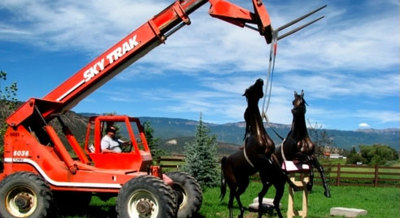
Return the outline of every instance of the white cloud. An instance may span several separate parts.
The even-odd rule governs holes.
[[[104,0],[96,1],[92,0],[86,1],[61,1],[51,2],[43,0],[36,1],[18,0],[20,1],[9,0],[0,1],[0,9],[6,9],[13,13],[15,18],[15,22],[7,25],[14,25],[19,28],[21,32],[30,34],[20,34],[20,37],[14,38],[4,34],[1,38],[13,40],[22,40],[31,39],[29,42],[48,49],[82,49],[90,53],[98,54],[98,52],[107,48],[116,42],[131,31],[151,17],[167,5],[167,2],[157,1],[148,1],[140,0],[133,2],[126,0],[120,0],[110,1]]]
[[[397,112],[393,111],[377,110],[357,110],[355,114],[356,117],[373,120],[379,123],[399,123],[400,121],[400,114],[397,110]]]
[[[31,39],[29,43],[35,43],[48,49],[84,49],[92,55],[97,55],[166,7],[171,2],[167,1],[151,1],[139,0],[134,2],[126,0],[109,1],[105,0],[97,1],[92,0],[83,2],[65,1],[50,2],[44,1],[17,1],[5,0],[0,3],[0,8],[7,9],[18,17],[14,23],[8,24],[0,22],[1,26],[8,25],[1,38],[13,40]],[[327,14],[325,19],[283,40],[279,44],[277,66],[280,71],[304,69],[315,71],[342,69],[355,69],[359,71],[386,68],[398,64],[399,55],[398,50],[399,20],[390,13],[383,13],[379,16],[370,16],[344,21],[347,11],[331,3],[328,8],[318,14]],[[242,29],[210,17],[207,13],[207,7],[203,7],[191,15],[192,24],[175,33],[166,43],[146,57],[140,62],[162,66],[166,70],[170,69],[191,72],[198,72],[204,70],[210,72],[227,74],[244,71],[264,71],[267,66],[269,46],[265,45],[265,40],[257,33],[248,29]],[[301,12],[293,6],[300,3],[293,2],[289,5],[275,5],[271,3],[267,5],[271,15],[271,19],[275,27],[292,19],[306,12]],[[314,8],[315,2],[309,2],[308,8]],[[237,2],[237,4],[244,4],[250,8],[248,4]]]
[[[309,100],[333,99],[339,97],[358,98],[362,97],[366,101],[373,101],[379,98],[398,96],[399,86],[399,32],[398,1],[391,0],[390,6],[395,5],[394,9],[379,10],[388,5],[379,4],[375,1],[369,1],[371,9],[354,14],[351,8],[331,2],[319,15],[327,15],[323,20],[279,42],[278,54],[271,103],[268,115],[272,122],[290,123],[292,118],[290,111],[293,91],[304,89]],[[173,35],[162,45],[145,56],[136,64],[117,77],[121,81],[136,81],[144,78],[159,79],[168,74],[177,75],[186,74],[199,83],[195,86],[201,90],[177,90],[162,87],[149,92],[148,88],[126,91],[122,94],[111,92],[104,92],[111,100],[127,102],[133,101],[127,94],[139,95],[157,102],[163,102],[167,106],[159,110],[169,110],[174,113],[193,111],[213,115],[224,121],[233,121],[242,120],[245,102],[242,96],[244,90],[259,77],[265,77],[268,65],[269,47],[258,33],[248,29],[242,29],[212,18],[207,14],[208,6],[204,6],[190,16],[192,24],[183,28]],[[72,50],[79,51],[93,57],[101,53],[173,2],[169,0],[117,0],[59,1],[37,0],[1,0],[0,10],[6,10],[12,17],[0,21],[0,40],[32,44],[40,48],[63,51]],[[306,12],[321,5],[327,1],[291,1],[280,4],[266,2],[274,27],[279,26]],[[326,108],[322,105],[315,105],[308,115],[314,120],[355,117],[354,111],[342,108]],[[357,110],[364,115],[357,116],[384,122],[398,120],[399,114],[395,111]],[[252,10],[250,2],[232,1]],[[298,9],[307,7],[305,11]]]
[[[399,27],[398,10],[390,10],[386,9],[384,13],[379,13],[371,12],[366,8],[360,12],[351,11],[352,9],[333,4],[329,4],[325,12],[326,17],[321,21],[281,41],[278,52],[279,60],[281,64],[278,65],[280,70],[304,69],[316,71],[321,71],[341,69],[354,70],[360,71],[381,69],[391,67],[398,66],[399,54]],[[356,16],[352,13],[361,13]],[[379,10],[377,6],[375,10]]]
[[[359,126],[359,128],[370,128],[370,125],[367,123],[361,123],[357,126]]]
[[[305,89],[313,98],[327,99],[340,96],[364,96],[373,97],[394,96],[398,95],[399,87],[400,82],[398,72],[394,73],[386,73],[388,72],[378,73],[374,77],[356,75],[343,72],[330,72],[326,73],[322,72],[319,73],[305,72],[297,74],[290,72],[279,75],[279,79],[276,79],[276,86],[281,86],[294,90],[297,88]]]

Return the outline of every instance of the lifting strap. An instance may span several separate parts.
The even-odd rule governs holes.
[[[247,155],[246,150],[245,146],[246,148],[245,144],[243,147],[243,151],[245,159],[252,168],[255,168],[254,164],[253,164]]]
[[[281,140],[284,140],[284,138],[278,134],[278,132],[271,126],[269,126],[269,120],[267,116],[267,112],[269,107],[271,97],[272,89],[273,73],[274,73],[277,50],[278,33],[277,31],[273,31],[272,36],[272,41],[270,50],[269,65],[266,80],[265,93],[263,101],[262,112],[262,118],[265,119],[266,123]]]
[[[323,5],[325,6],[320,7],[284,25],[283,25],[272,31],[272,36],[270,52],[269,65],[265,90],[264,100],[263,101],[262,116],[266,121],[268,125],[267,110],[268,110],[271,96],[272,87],[273,71],[274,73],[276,55],[277,49],[277,41],[278,41],[304,28],[324,18],[324,15],[292,30],[278,36],[280,31],[281,31],[299,22],[308,17],[325,8],[328,5]],[[268,95],[268,101],[266,101]]]
[[[268,124],[269,120],[268,122],[267,112],[269,107],[272,90],[273,72],[274,72],[276,55],[277,51],[277,43],[278,39],[277,34],[279,34],[275,31],[273,31],[272,36],[272,41],[270,50],[269,65],[267,73],[265,90],[264,93],[265,93],[263,101],[262,112],[262,119],[263,117]]]

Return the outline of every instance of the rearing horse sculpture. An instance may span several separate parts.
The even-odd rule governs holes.
[[[286,138],[280,147],[276,149],[276,154],[278,158],[281,163],[286,160],[297,160],[301,162],[306,162],[312,167],[315,167],[316,167],[320,174],[323,184],[324,190],[325,188],[324,194],[326,197],[330,197],[330,191],[325,178],[324,170],[317,159],[314,154],[315,149],[315,145],[311,140],[308,134],[305,120],[306,106],[306,102],[304,99],[304,92],[302,91],[300,95],[295,92],[294,95],[294,99],[292,103],[294,107],[292,108],[293,119],[291,129]],[[310,181],[307,185],[308,190],[311,191],[313,185],[313,181],[314,175],[313,170],[311,167],[310,173]]]
[[[243,217],[244,209],[240,200],[240,196],[246,189],[249,183],[249,176],[259,172],[263,187],[259,195],[259,217],[262,217],[262,200],[269,187],[273,184],[277,190],[274,200],[274,206],[280,218],[282,215],[279,206],[279,202],[283,194],[285,181],[288,181],[293,188],[298,189],[289,178],[283,172],[277,158],[274,153],[275,149],[275,145],[265,130],[258,106],[259,99],[263,98],[263,80],[259,79],[245,91],[244,95],[247,100],[248,106],[244,114],[246,123],[245,144],[242,150],[236,152],[228,157],[223,157],[221,161],[221,201],[224,197],[226,192],[226,182],[230,189],[230,196],[228,204],[229,212],[231,218],[233,217],[233,199],[236,198],[240,211],[239,217]]]

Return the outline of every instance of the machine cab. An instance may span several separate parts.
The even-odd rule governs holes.
[[[88,124],[85,141],[85,150],[93,162],[95,167],[106,169],[116,169],[138,171],[145,171],[151,164],[152,160],[151,153],[146,140],[143,127],[138,118],[115,115],[106,115],[104,116],[99,116],[91,117]],[[120,146],[121,152],[112,152],[102,149],[101,144],[102,139],[107,133],[106,129],[110,127],[113,126],[116,130],[115,135],[115,139],[121,141]]]

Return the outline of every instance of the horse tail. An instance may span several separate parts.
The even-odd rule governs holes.
[[[224,174],[224,170],[226,166],[226,162],[227,158],[224,156],[221,161],[221,171],[220,188],[220,200],[222,201],[226,193],[226,180]]]

